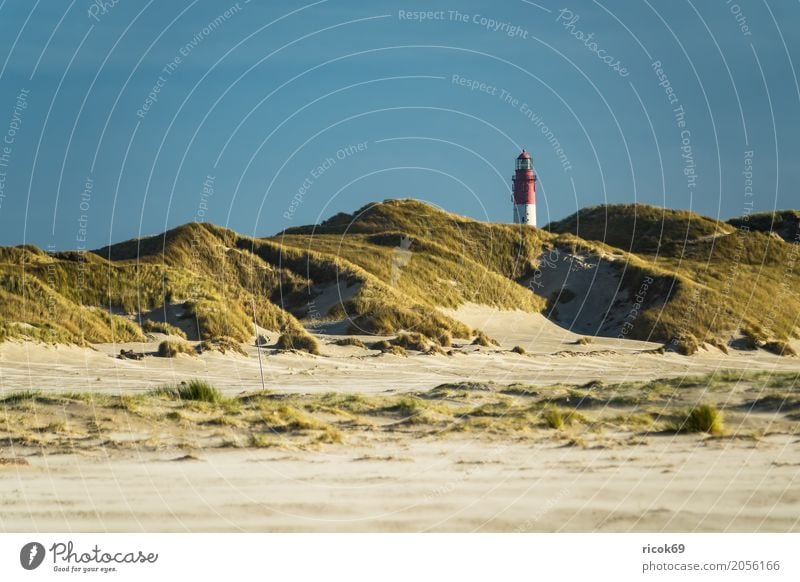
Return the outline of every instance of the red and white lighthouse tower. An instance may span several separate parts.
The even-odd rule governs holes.
[[[530,155],[527,151],[523,149],[522,153],[517,157],[516,162],[515,174],[512,180],[513,188],[514,220],[514,224],[524,224],[532,227],[536,227],[536,203],[535,192],[536,178],[532,168],[532,160]]]

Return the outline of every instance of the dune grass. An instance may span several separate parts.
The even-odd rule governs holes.
[[[156,321],[149,319],[145,319],[142,324],[142,330],[146,333],[164,333],[162,334],[177,336],[183,339],[187,339],[186,333],[181,329],[164,321]]]
[[[368,349],[364,342],[357,338],[351,337],[346,338],[341,338],[336,340],[335,344],[339,346],[349,346],[358,347],[364,349]]]
[[[190,223],[152,237],[122,242],[91,253],[68,252],[49,254],[32,246],[0,248],[0,341],[14,337],[54,343],[144,342],[147,329],[181,336],[173,322],[151,322],[147,314],[166,305],[181,304],[200,341],[227,338],[246,344],[255,335],[254,318],[260,327],[292,336],[304,333],[298,318],[307,313],[315,292],[341,280],[360,285],[356,294],[342,305],[339,316],[352,322],[350,333],[394,334],[413,331],[446,346],[446,337],[468,339],[474,331],[439,310],[472,302],[504,309],[541,312],[547,303],[523,284],[537,270],[543,250],[555,248],[617,260],[624,268],[621,287],[633,297],[647,277],[653,278],[629,338],[662,341],[688,354],[704,344],[724,345],[743,332],[760,346],[789,355],[787,341],[800,334],[794,314],[800,311],[800,295],[789,291],[797,286],[798,272],[785,267],[796,262],[788,236],[796,226],[797,211],[784,211],[777,215],[749,217],[750,230],[742,220],[728,224],[687,212],[637,205],[617,205],[588,208],[543,230],[487,223],[450,214],[418,201],[398,200],[368,205],[352,214],[340,214],[314,227],[299,227],[268,239],[250,238],[211,224]],[[768,233],[777,223],[781,236]]]
[[[495,340],[486,334],[482,331],[478,330],[476,335],[472,342],[472,345],[476,345],[484,347],[497,346],[500,344]]]
[[[724,433],[724,426],[722,413],[712,406],[708,404],[702,404],[693,408],[682,418],[672,423],[671,429],[679,433],[706,433],[717,436]]]
[[[159,344],[157,352],[159,357],[172,358],[176,357],[180,354],[197,355],[194,349],[191,345],[184,341],[164,340]]]
[[[479,438],[571,443],[580,442],[584,446],[623,446],[629,439],[675,433],[694,439],[710,436],[750,436],[768,428],[771,434],[794,436],[799,405],[797,374],[744,373],[730,372],[693,377],[613,384],[532,386],[471,382],[443,384],[432,389],[403,394],[292,394],[258,391],[226,396],[205,380],[196,379],[135,394],[120,394],[14,392],[0,396],[0,444],[71,451],[94,447],[160,450],[179,441],[192,448],[215,447],[280,447],[301,448],[334,445],[381,434],[386,438],[430,438],[455,434]],[[139,441],[115,440],[112,435],[121,431],[143,435]],[[732,428],[726,428],[720,408],[723,403]]]
[[[280,336],[276,344],[276,349],[288,351],[292,350],[303,351],[315,355],[320,355],[320,344],[314,337],[307,333],[302,333],[295,332],[291,333],[285,333]]]
[[[563,429],[565,422],[563,413],[557,408],[549,408],[545,410],[542,416],[544,421],[551,429],[559,430]]]
[[[224,399],[222,393],[211,384],[205,381],[197,379],[194,379],[187,382],[172,386],[166,386],[155,389],[149,392],[150,395],[190,401],[204,402],[214,404],[221,403]]]
[[[11,405],[26,401],[31,401],[42,395],[41,391],[29,390],[24,390],[22,391],[17,391],[8,393],[0,396],[0,403],[2,404]]]
[[[613,204],[586,207],[564,219],[547,224],[544,229],[557,233],[570,233],[587,240],[599,241],[626,251],[652,253],[666,246],[680,244],[687,240],[695,240],[721,233],[729,233],[735,231],[732,226],[688,211],[667,209],[641,204]]]

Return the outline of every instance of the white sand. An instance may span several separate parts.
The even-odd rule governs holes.
[[[30,458],[30,467],[0,467],[0,531],[611,531],[799,531],[800,490],[797,486],[800,453],[792,437],[772,437],[757,444],[725,440],[703,445],[700,437],[652,437],[646,446],[585,450],[546,443],[507,443],[450,439],[329,447],[319,452],[295,452],[278,450],[215,450],[196,453],[200,460],[175,461],[183,452],[146,453],[112,457],[54,456]]]
[[[800,456],[796,436],[781,433],[753,441],[734,439],[707,440],[699,437],[647,437],[642,445],[610,445],[606,448],[563,447],[552,442],[431,437],[407,440],[377,436],[313,451],[270,449],[224,449],[198,451],[199,461],[171,461],[186,451],[141,452],[97,450],[95,454],[30,456],[30,466],[0,465],[0,530],[143,531],[516,531],[798,531]],[[577,336],[536,315],[466,305],[451,314],[499,339],[502,348],[467,348],[471,353],[450,356],[378,356],[358,348],[334,346],[328,337],[321,356],[263,353],[267,388],[278,391],[309,392],[340,391],[372,393],[386,391],[426,390],[444,382],[475,380],[534,384],[581,383],[596,379],[610,382],[704,373],[716,370],[800,370],[800,358],[781,358],[762,351],[721,353],[713,348],[690,357],[641,353],[653,344],[598,338],[590,345],[572,345]],[[201,357],[149,358],[139,361],[115,359],[120,348],[154,352],[156,345],[105,345],[92,349],[7,342],[0,345],[0,389],[139,391],[164,383],[202,376],[229,393],[260,389],[258,359],[252,346],[249,357],[208,353]],[[524,357],[507,351],[516,344],[529,351]],[[13,448],[0,446],[0,456],[15,456]]]
[[[323,343],[323,356],[262,351],[266,389],[299,392],[371,392],[424,390],[446,382],[474,381],[519,382],[534,385],[544,385],[562,382],[579,384],[598,379],[608,382],[649,379],[707,373],[718,369],[741,370],[800,370],[800,359],[775,356],[764,351],[732,351],[729,356],[712,347],[688,358],[674,353],[656,354],[642,353],[658,344],[597,337],[588,345],[575,345],[576,335],[557,326],[538,314],[498,310],[476,305],[467,305],[449,313],[471,326],[482,329],[501,343],[501,348],[465,348],[470,353],[451,356],[414,355],[401,357],[332,344],[336,336],[319,336]],[[116,356],[122,348],[154,353],[158,347],[157,341],[146,344],[103,344],[92,349],[66,346],[55,347],[27,342],[7,342],[0,344],[0,390],[138,391],[195,377],[208,379],[227,393],[261,389],[259,363],[255,347],[248,347],[249,357],[208,352],[199,357],[182,356],[171,358],[148,357],[141,361],[119,360]],[[522,345],[529,353],[523,356],[508,351],[515,345]],[[360,336],[367,343],[376,338]]]

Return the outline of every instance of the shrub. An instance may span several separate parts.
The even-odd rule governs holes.
[[[181,329],[168,323],[147,319],[142,324],[142,330],[146,333],[160,333],[178,336],[184,339],[187,339],[185,332]]]
[[[577,422],[587,423],[587,418],[575,410],[565,409],[550,405],[543,411],[543,418],[547,426],[553,429],[559,430],[569,425],[570,426]]]
[[[424,409],[422,401],[415,397],[401,397],[394,405],[389,407],[388,410],[395,412],[399,415],[406,418],[415,416],[422,413]]]
[[[522,355],[526,355],[526,350],[521,346],[518,345],[511,349],[512,352]]]
[[[552,429],[559,430],[563,428],[565,423],[564,416],[558,408],[548,408],[543,412],[543,417],[547,425]]]
[[[430,343],[428,339],[420,333],[414,332],[409,332],[407,333],[401,333],[393,340],[394,345],[402,347],[408,350],[412,350],[416,351],[425,352],[429,351],[430,347]]]
[[[172,358],[182,353],[191,355],[195,355],[194,349],[187,343],[183,341],[179,341],[165,340],[160,343],[158,347],[158,356]]]
[[[311,354],[320,355],[320,349],[319,342],[312,336],[306,333],[290,332],[286,332],[281,335],[277,341],[276,348],[280,350],[293,350],[304,351]]]
[[[712,406],[707,404],[702,404],[692,409],[683,420],[676,422],[672,425],[672,429],[676,432],[683,433],[697,433],[702,432],[717,435],[721,434],[724,430],[722,413]]]
[[[687,356],[695,354],[699,348],[699,344],[697,340],[693,335],[689,334],[673,340],[674,347],[677,352],[682,355]]]
[[[366,345],[360,339],[352,337],[346,337],[348,338],[343,338],[336,340],[335,344],[339,346],[353,346],[365,349],[367,349]]]
[[[230,351],[241,355],[248,356],[247,352],[239,342],[229,337],[222,337],[214,340],[204,340],[200,345],[200,351],[202,352],[212,350],[225,354]]]
[[[222,395],[213,385],[205,381],[197,379],[193,379],[186,383],[182,383],[176,386],[167,386],[156,389],[150,392],[151,395],[191,401],[197,401],[211,403],[221,403],[224,399]]]
[[[493,346],[491,345],[498,346],[499,344],[497,341],[487,335],[482,331],[479,330],[475,338],[472,343],[472,345],[479,345],[484,347]]]

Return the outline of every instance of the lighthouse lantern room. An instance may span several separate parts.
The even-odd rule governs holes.
[[[522,152],[517,158],[516,163],[515,174],[512,180],[513,188],[514,223],[519,224],[524,224],[532,227],[536,227],[536,204],[535,193],[536,177],[533,171],[531,155],[524,148]]]

